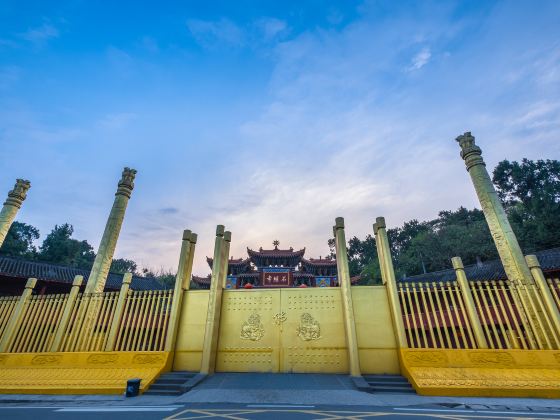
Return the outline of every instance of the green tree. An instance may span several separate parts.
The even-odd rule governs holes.
[[[24,257],[30,259],[36,258],[37,250],[32,241],[39,239],[39,230],[32,226],[22,222],[14,221],[9,230],[0,250],[0,255],[19,257]]]
[[[381,278],[379,264],[377,260],[377,250],[375,240],[371,235],[367,235],[363,241],[356,237],[351,238],[348,242],[348,255],[350,276],[360,275],[360,284],[366,285],[381,284]],[[332,258],[336,258],[334,238],[328,241]]]
[[[176,275],[173,271],[166,269],[162,267],[156,273],[150,269],[144,268],[142,271],[143,276],[148,277],[154,278],[164,285],[170,288],[173,288],[175,284]]]
[[[405,222],[402,227],[387,230],[393,260],[397,278],[450,268],[450,259],[458,255],[462,257],[466,265],[474,263],[479,259],[484,260],[496,258],[497,254],[482,212],[477,209],[469,210],[462,207],[455,211],[441,211],[436,219],[423,222],[416,220]],[[362,284],[375,284],[380,282],[380,272],[375,239],[369,234],[364,241],[354,237],[348,242],[349,267],[352,275],[360,274],[362,278]]]
[[[39,260],[86,269],[91,269],[95,256],[92,246],[85,240],[81,241],[76,239],[71,238],[74,230],[72,225],[66,223],[62,225],[56,225],[51,232],[47,235],[40,248],[38,255]]]
[[[498,164],[493,173],[493,181],[496,186],[498,193],[505,206],[510,222],[524,252],[530,253],[544,249],[560,246],[560,160],[534,160],[523,159],[521,163],[504,160]]]
[[[137,274],[137,265],[135,261],[121,258],[122,259],[113,259],[110,268],[110,272],[122,274],[128,273]]]

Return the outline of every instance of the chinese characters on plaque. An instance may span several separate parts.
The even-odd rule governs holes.
[[[261,272],[261,284],[266,287],[289,287],[292,283],[292,275],[290,271],[283,272]]]

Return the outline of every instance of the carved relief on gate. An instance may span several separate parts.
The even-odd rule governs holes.
[[[296,330],[297,334],[301,339],[305,341],[316,340],[321,338],[321,331],[319,322],[313,318],[311,314],[307,313],[303,313],[300,318],[300,323]]]
[[[240,338],[245,340],[258,341],[264,336],[264,327],[261,321],[260,315],[256,313],[252,313],[247,320],[242,323],[241,329]]]

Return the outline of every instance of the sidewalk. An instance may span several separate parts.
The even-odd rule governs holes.
[[[28,403],[46,405],[66,404],[81,405],[114,405],[141,406],[200,403],[267,404],[310,405],[337,405],[382,407],[437,406],[456,408],[517,410],[558,410],[560,418],[560,400],[521,398],[426,397],[412,394],[371,394],[355,390],[350,378],[345,375],[285,374],[218,373],[208,378],[188,393],[178,396],[141,396],[133,398],[110,395],[14,395],[0,394],[0,404],[15,403]]]

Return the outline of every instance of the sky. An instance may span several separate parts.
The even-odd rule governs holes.
[[[183,228],[199,234],[193,274],[208,275],[206,256],[212,256],[216,224],[224,224],[232,233],[231,256],[246,257],[246,248],[272,248],[272,240],[280,240],[280,248],[306,248],[306,257],[326,256],[335,216],[345,217],[347,237],[371,234],[375,217],[384,216],[390,228],[412,219],[425,220],[436,218],[438,211],[479,206],[454,138],[467,130],[473,133],[490,170],[502,159],[560,159],[560,2],[556,1],[217,1],[40,1],[4,0],[0,3],[0,194],[11,189],[16,178],[30,179],[32,186],[17,219],[39,228],[43,240],[55,224],[72,223],[76,239],[85,239],[97,249],[123,166],[139,170],[114,257],[134,259],[142,268],[176,270]]]

